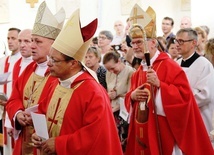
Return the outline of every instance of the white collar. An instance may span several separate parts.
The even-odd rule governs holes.
[[[157,50],[154,55],[150,60],[150,64],[152,67],[152,65],[159,55],[160,53],[161,52]],[[148,67],[145,60],[143,60],[142,59],[141,64],[143,67],[143,71],[147,71],[148,69]]]
[[[82,74],[83,74],[84,71],[81,71],[71,77],[65,80],[60,80],[59,78],[60,84],[61,86],[66,88],[70,88],[70,86],[74,81],[74,80]]]
[[[182,60],[185,61],[189,59],[193,56],[195,52],[194,52],[187,58]]]
[[[14,59],[15,61],[17,60],[22,57],[21,56],[20,52],[15,53],[14,55],[10,55],[8,61],[9,62],[13,61]]]
[[[38,64],[37,62],[37,67],[35,71],[35,75],[36,74],[40,76],[43,76],[44,77],[46,72],[48,68],[47,64],[48,62],[48,61],[44,61],[46,62],[40,63]]]

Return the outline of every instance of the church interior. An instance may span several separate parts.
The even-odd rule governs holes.
[[[183,16],[187,16],[191,18],[193,28],[202,25],[207,25],[210,29],[210,33],[209,38],[214,37],[214,23],[212,15],[212,5],[208,5],[211,3],[211,0],[205,0],[201,3],[191,0],[138,0],[73,0],[45,0],[48,5],[52,12],[57,12],[59,8],[63,7],[66,12],[66,18],[68,19],[72,12],[79,8],[80,8],[81,24],[83,26],[87,24],[91,19],[98,18],[98,26],[96,34],[97,34],[102,30],[108,30],[113,31],[113,23],[117,20],[121,20],[125,23],[134,4],[138,3],[145,11],[150,5],[156,12],[157,35],[160,36],[163,34],[161,28],[161,23],[163,18],[167,16],[173,18],[175,23],[174,25],[173,32],[176,33],[179,29],[180,20]],[[0,41],[7,42],[7,30],[11,27],[16,27],[22,29],[28,28],[32,28],[38,7],[44,0],[23,0],[19,1],[9,0],[0,0]]]

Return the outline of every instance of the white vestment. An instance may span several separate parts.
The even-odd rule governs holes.
[[[9,65],[8,72],[12,72],[11,73],[8,78],[8,81],[11,81],[7,83],[7,90],[6,94],[8,98],[10,97],[12,90],[12,85],[13,69],[14,65],[21,56],[20,52],[17,53],[13,55],[9,56],[8,61]],[[12,150],[11,139],[8,135],[6,138],[7,138],[7,142],[6,146],[5,143],[3,147],[3,152],[5,155],[9,155],[12,154]],[[4,73],[5,63],[8,56],[7,56],[0,58],[0,74]],[[0,118],[1,120],[3,115],[4,109],[4,107],[2,106],[0,106]],[[3,85],[0,85],[0,92],[4,92]],[[3,123],[2,126],[4,125]]]
[[[193,93],[197,103],[200,110],[201,115],[208,133],[210,136],[209,132],[213,130],[212,124],[212,115],[214,107],[214,70],[212,65],[205,57],[201,56],[195,60],[189,67],[182,67],[186,74],[190,84]],[[180,59],[177,61],[180,65],[182,60]]]

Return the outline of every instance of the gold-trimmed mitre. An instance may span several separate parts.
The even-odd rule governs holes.
[[[93,20],[91,23],[86,26],[82,28],[81,29],[80,22],[80,11],[78,8],[72,15],[67,22],[54,42],[52,46],[54,48],[62,53],[79,61],[82,62],[88,49],[90,43],[95,32],[96,32],[97,24],[97,19]]]
[[[87,25],[85,27],[81,28],[80,21],[80,11],[78,8],[71,16],[52,45],[52,47],[61,53],[62,53],[79,61],[90,74],[98,81],[96,74],[96,73],[87,67],[85,66],[84,61],[85,56],[93,37],[96,31],[97,27],[98,20],[96,19]]]
[[[146,37],[149,38],[156,38],[156,15],[154,11],[151,7],[148,8],[146,12],[137,4],[135,4],[131,11],[131,13],[129,18],[131,25],[130,31],[129,34],[131,38],[143,38],[144,34],[145,31],[146,33]]]
[[[36,17],[33,28],[32,33],[32,34],[37,35],[48,38],[52,39],[56,39],[56,38],[60,32],[63,26],[65,18],[65,12],[63,8],[61,8],[54,16],[51,12],[47,6],[45,1],[41,3],[38,9]]]

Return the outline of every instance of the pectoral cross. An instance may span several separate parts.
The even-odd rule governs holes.
[[[33,101],[31,97],[29,97],[29,98],[25,96],[24,99],[25,100],[27,100],[27,103],[26,108],[30,107],[31,104],[34,103],[34,99]]]
[[[31,8],[34,8],[34,4],[39,2],[37,1],[39,0],[26,0],[26,3],[30,3]]]
[[[133,24],[136,24],[137,23],[137,19],[143,19],[145,17],[142,15],[137,15],[137,8],[134,8],[134,12],[133,17],[130,17],[130,21],[134,20],[133,21]]]
[[[52,129],[53,124],[57,124],[58,122],[58,120],[56,120],[56,116],[61,100],[61,98],[59,98],[57,104],[54,114],[53,118],[50,118],[49,116],[48,121],[51,122],[48,133],[50,133],[51,127]]]

